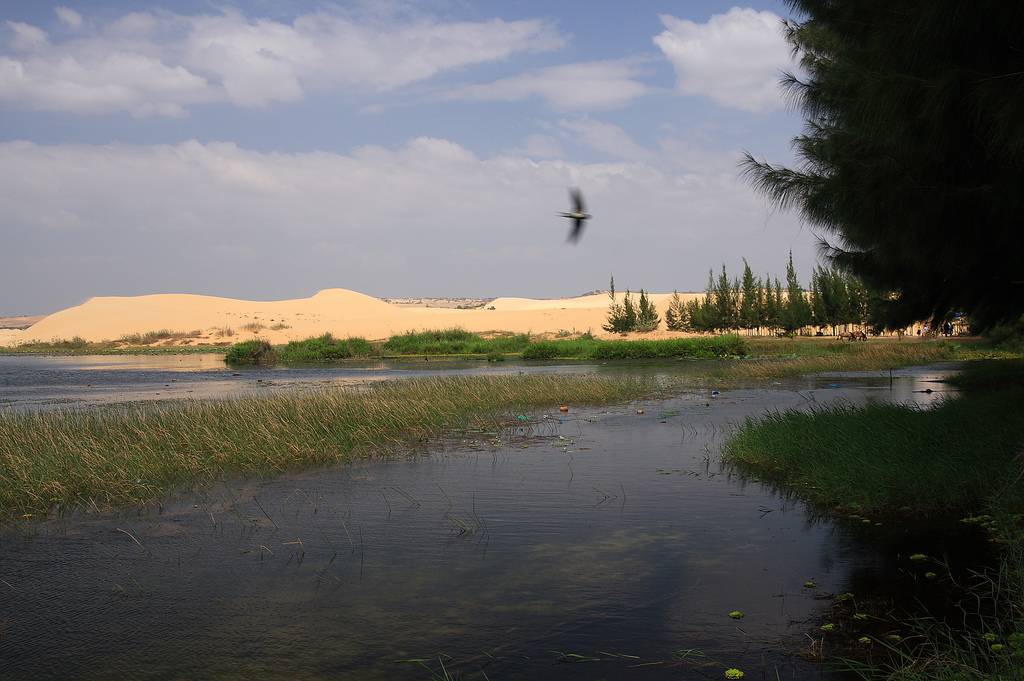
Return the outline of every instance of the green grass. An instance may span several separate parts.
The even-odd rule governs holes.
[[[255,339],[238,343],[231,346],[225,356],[225,362],[230,365],[248,365],[271,364],[276,362],[277,355],[272,345],[265,340]]]
[[[650,379],[585,376],[530,375],[526,376],[426,378],[380,383],[361,388],[335,388],[246,399],[166,405],[135,405],[114,410],[29,413],[0,413],[0,516],[43,512],[55,506],[112,505],[158,499],[177,488],[230,475],[268,475],[291,468],[340,462],[395,451],[407,442],[439,436],[452,429],[471,426],[494,427],[514,414],[537,408],[553,408],[563,401],[577,404],[625,401],[649,394],[658,387]]]
[[[964,392],[931,409],[877,403],[858,407],[834,406],[803,412],[794,410],[772,413],[744,422],[724,447],[723,460],[785,487],[819,507],[877,517],[917,514],[930,519],[969,516],[989,533],[990,539],[1003,549],[998,570],[978,576],[967,590],[972,603],[987,604],[984,630],[966,630],[929,618],[893,622],[911,633],[905,646],[878,641],[876,659],[847,664],[863,678],[902,681],[944,679],[948,681],[1017,680],[1024,678],[1024,418],[1024,361],[1003,360],[969,363],[954,383]],[[994,652],[992,644],[1004,647]]]
[[[654,340],[615,340],[607,341],[586,337],[569,340],[540,341],[532,343],[521,352],[523,360],[571,359],[606,360],[661,358],[717,358],[741,356],[746,354],[746,345],[737,335],[716,336]]]
[[[127,345],[125,341],[87,341],[79,337],[68,339],[62,339],[46,342],[34,342],[24,343],[14,346],[0,346],[0,355],[36,354],[51,355],[170,355],[208,353],[223,354],[228,351],[228,344],[214,345],[209,344],[156,346],[140,345]]]
[[[325,334],[321,336],[300,341],[292,341],[282,346],[278,346],[273,349],[280,361],[288,363],[301,363],[328,362],[351,358],[368,357],[374,354],[373,346],[364,339],[356,337],[341,339],[334,338],[331,334]]]
[[[1016,479],[1024,470],[1024,465],[1017,457],[1024,440],[1024,384],[1008,378],[1021,371],[1019,362],[1000,361],[995,368],[979,363],[968,363],[962,384],[969,392],[930,409],[876,402],[862,406],[834,405],[805,411],[789,410],[747,419],[725,445],[723,458],[797,489],[812,502],[828,506],[856,506],[870,513],[886,513],[907,505],[923,513],[979,511],[993,496],[1002,494],[1007,481]],[[1019,482],[1019,499],[1024,506],[1024,483]]]
[[[530,344],[530,334],[499,334],[486,338],[479,334],[456,328],[414,332],[392,336],[382,344],[380,350],[383,355],[455,355],[504,353],[513,353],[520,352]]]

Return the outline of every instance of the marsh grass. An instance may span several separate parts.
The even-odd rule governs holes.
[[[718,358],[743,356],[748,352],[744,341],[736,335],[715,336],[653,340],[601,340],[585,336],[575,339],[540,341],[529,344],[521,353],[524,360],[571,359],[606,360],[673,358]]]
[[[976,512],[993,498],[1018,498],[1024,507],[1024,463],[1018,455],[1024,440],[1024,385],[1014,380],[995,380],[1021,371],[1019,363],[1002,361],[991,367],[979,362],[967,364],[961,385],[968,389],[962,397],[950,399],[933,408],[874,402],[863,406],[833,405],[811,409],[778,411],[745,420],[725,446],[722,458],[793,487],[815,503],[834,506],[852,505],[871,513],[885,513],[907,505],[922,513]],[[1005,492],[1007,482],[1017,480],[1018,489]]]
[[[371,343],[362,338],[354,337],[339,339],[328,333],[321,336],[300,341],[292,341],[282,346],[275,347],[274,351],[279,361],[294,363],[305,363],[326,362],[353,358],[368,357],[374,355],[374,349]]]
[[[1024,679],[1024,408],[1024,362],[1008,360],[967,363],[961,375],[951,380],[964,392],[930,409],[888,404],[824,407],[805,412],[795,410],[771,413],[744,422],[724,447],[723,460],[778,484],[822,508],[878,516],[916,514],[930,518],[968,516],[964,522],[984,522],[982,528],[1002,551],[999,569],[976,574],[975,584],[967,585],[965,602],[975,604],[976,616],[984,624],[970,628],[924,616],[891,620],[912,632],[901,645],[875,640],[877,654],[866,660],[846,662],[847,669],[865,679],[974,681]]]
[[[789,344],[791,339],[775,339],[751,343],[749,356],[742,361],[721,364],[710,372],[713,377],[752,380],[821,373],[855,371],[875,371],[947,361],[971,360],[990,356],[984,349],[945,341],[872,341],[865,343],[822,342]]]
[[[42,512],[52,508],[85,505],[109,506],[159,498],[180,487],[234,475],[271,475],[284,470],[400,451],[406,444],[438,436],[455,428],[493,426],[507,420],[507,415],[569,402],[575,404],[625,401],[651,393],[657,385],[649,379],[582,376],[530,375],[526,376],[425,378],[373,384],[358,389],[338,388],[234,400],[166,405],[135,405],[109,410],[0,414],[0,512],[6,516]]]
[[[520,352],[530,344],[530,334],[498,333],[487,336],[457,328],[448,329],[413,332],[392,336],[382,344],[380,350],[383,355],[455,355],[505,353]]]

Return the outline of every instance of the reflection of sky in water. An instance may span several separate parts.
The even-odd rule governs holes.
[[[766,410],[844,399],[856,402],[888,394],[888,375],[883,390],[875,377],[799,379],[790,390],[727,390],[715,401],[698,394],[646,405],[641,417],[633,407],[555,415],[494,447],[488,434],[468,434],[440,444],[432,455],[309,471],[263,481],[234,482],[139,513],[60,519],[0,533],[0,586],[4,591],[0,653],[5,674],[23,678],[150,678],[427,679],[431,674],[409,658],[442,659],[467,679],[520,679],[641,679],[720,678],[725,667],[743,667],[751,678],[817,678],[822,672],[790,653],[804,645],[826,603],[814,594],[845,591],[851,573],[868,569],[879,559],[830,523],[810,523],[801,505],[785,501],[757,483],[745,483],[718,466],[715,453],[727,425]],[[919,371],[900,379],[911,398],[931,374]],[[705,655],[681,666],[672,652],[692,648]],[[590,662],[558,663],[562,654],[596,659]],[[747,614],[738,623],[725,615],[736,608]],[[821,586],[812,592],[801,585],[811,577]]]

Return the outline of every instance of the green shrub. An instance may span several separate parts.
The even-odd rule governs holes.
[[[225,363],[232,365],[255,364],[273,364],[276,360],[276,354],[273,346],[265,340],[255,339],[234,344],[227,352],[225,356]]]
[[[529,334],[502,334],[489,338],[484,338],[479,334],[456,328],[411,332],[390,337],[380,348],[386,353],[402,355],[408,354],[431,355],[484,354],[518,352],[530,343]]]
[[[336,339],[329,332],[318,337],[297,341],[292,341],[285,345],[276,347],[278,359],[285,362],[326,362],[357,357],[369,356],[373,354],[373,347],[369,342],[361,338]]]

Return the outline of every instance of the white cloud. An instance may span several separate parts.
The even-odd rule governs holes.
[[[572,135],[581,143],[591,148],[618,158],[629,159],[643,159],[652,157],[651,152],[635,142],[628,133],[620,127],[612,124],[587,118],[565,119],[559,121],[558,126]]]
[[[589,109],[622,107],[633,100],[650,92],[650,87],[639,81],[640,67],[636,60],[626,59],[575,63],[544,68],[497,80],[490,83],[465,86],[451,92],[448,96],[455,99],[498,101],[517,101],[538,97],[543,99],[550,105],[559,109]]]
[[[381,295],[408,293],[556,295],[603,287],[610,269],[624,286],[661,290],[701,288],[708,267],[726,260],[732,269],[744,253],[759,270],[781,271],[786,251],[799,231],[796,219],[781,215],[766,229],[767,207],[734,173],[672,166],[655,157],[642,161],[582,163],[504,155],[483,159],[448,139],[418,138],[398,148],[364,147],[347,154],[322,152],[262,153],[225,143],[186,142],[174,145],[41,145],[25,142],[0,143],[0,226],[5,248],[0,249],[0,307],[57,307],[75,296],[183,290],[260,298],[305,295],[320,288],[343,286]],[[566,186],[581,186],[595,218],[577,247],[565,245],[565,225],[554,215],[566,206]],[[813,262],[813,245],[808,235],[795,249],[798,267]]]
[[[182,16],[165,12],[128,14],[77,36],[51,45],[44,30],[24,23],[6,22],[13,34],[9,47],[29,55],[0,53],[0,100],[11,106],[35,109],[82,112],[126,111],[138,115],[180,115],[190,104],[225,100],[242,107],[302,99],[311,91],[331,89],[386,91],[430,78],[442,72],[481,63],[505,59],[517,53],[556,49],[565,40],[550,24],[542,20],[445,22],[419,18],[403,24],[362,22],[336,12],[320,12],[298,16],[292,23],[250,18],[232,9],[219,14]],[[64,24],[81,26],[81,17],[66,8],[57,8],[58,15]]]
[[[561,145],[557,139],[549,135],[539,134],[530,134],[523,141],[521,145],[508,151],[509,155],[516,155],[536,159],[555,159],[564,157],[564,151]]]
[[[720,105],[752,112],[760,112],[780,108],[783,103],[778,83],[781,72],[794,67],[789,47],[783,36],[780,17],[768,11],[758,11],[748,8],[733,7],[727,13],[713,16],[703,24],[666,15],[659,16],[667,30],[652,39],[671,62],[676,72],[678,89],[682,94],[706,96]]]
[[[48,42],[48,37],[45,31],[27,23],[12,21],[6,21],[6,25],[12,34],[9,40],[9,44],[11,48],[17,51],[30,52],[47,46]]]
[[[57,6],[54,10],[59,20],[66,25],[72,28],[77,28],[81,26],[83,20],[81,15],[76,11],[70,8],[63,6]]]

